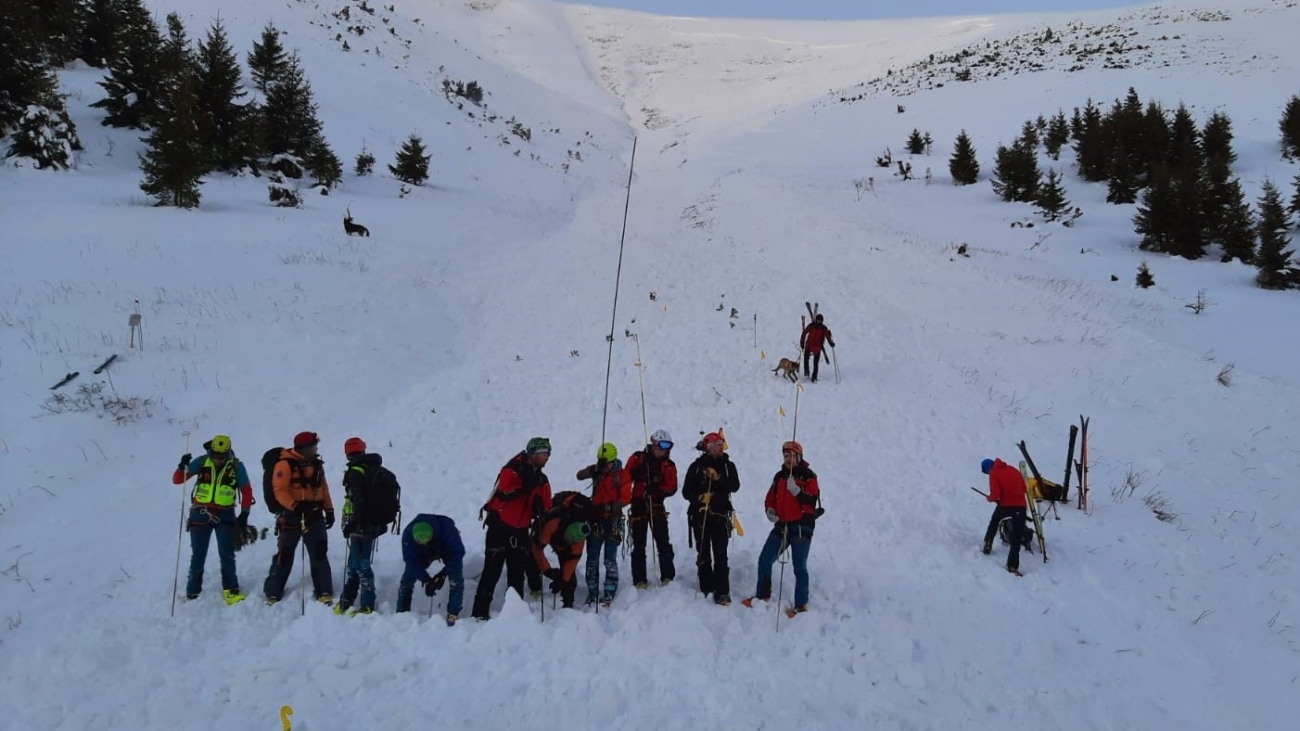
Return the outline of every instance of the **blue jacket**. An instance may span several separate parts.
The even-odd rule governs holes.
[[[448,578],[462,577],[463,572],[462,565],[465,551],[460,534],[453,520],[446,516],[431,514],[419,514],[405,528],[402,535],[402,548],[403,558],[408,567],[417,566],[430,578],[426,568],[435,560],[442,561]],[[412,527],[419,522],[429,523],[434,529],[434,538],[427,544],[422,545],[416,542],[412,536]]]

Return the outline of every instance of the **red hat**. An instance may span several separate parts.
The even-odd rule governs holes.
[[[350,455],[356,453],[365,453],[367,449],[366,443],[360,437],[351,437],[345,441],[344,449],[345,455]]]
[[[796,441],[785,441],[782,446],[782,451],[792,451],[802,458],[803,454],[803,449],[801,444]]]
[[[294,438],[293,443],[295,448],[313,446],[319,443],[320,439],[315,432],[305,431],[297,434]]]

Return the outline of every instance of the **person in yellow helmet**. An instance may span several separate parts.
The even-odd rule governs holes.
[[[622,541],[625,527],[623,510],[631,501],[632,480],[618,456],[617,447],[611,443],[603,443],[598,450],[596,463],[586,466],[577,472],[576,478],[580,480],[592,479],[592,511],[591,534],[587,540],[588,549],[585,574],[588,595],[585,603],[591,606],[599,598],[603,606],[612,603],[618,589],[619,575],[617,553]],[[602,592],[599,587],[602,548],[604,555],[605,578]]]
[[[192,600],[200,597],[205,562],[211,537],[215,534],[221,568],[223,596],[227,603],[233,604],[243,600],[244,595],[240,589],[236,568],[233,532],[247,529],[248,510],[255,502],[245,466],[234,456],[230,436],[218,435],[204,444],[205,455],[195,461],[189,453],[183,454],[173,476],[173,484],[180,485],[195,477],[197,482],[191,493],[191,507],[187,524],[191,542],[192,554],[186,589],[186,598]],[[237,499],[241,508],[237,517],[234,510]]]

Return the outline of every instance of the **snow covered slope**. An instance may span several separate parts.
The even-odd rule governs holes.
[[[267,206],[263,180],[213,177],[197,212],[150,208],[139,194],[135,136],[99,126],[97,71],[79,67],[61,75],[86,151],[71,173],[0,169],[7,209],[0,297],[0,570],[0,682],[14,729],[277,727],[280,706],[292,705],[294,729],[436,725],[451,728],[1288,728],[1299,707],[1297,472],[1297,296],[1254,289],[1249,268],[1142,255],[1131,230],[1132,206],[1106,206],[1103,189],[1078,182],[1064,153],[1068,194],[1086,213],[1075,228],[1010,229],[1029,209],[998,203],[987,185],[952,188],[945,165],[956,131],[970,131],[985,170],[1025,119],[1126,92],[1232,115],[1241,178],[1253,198],[1265,175],[1285,184],[1297,173],[1276,151],[1276,118],[1296,84],[1295,2],[1226,2],[1203,18],[1183,4],[1118,12],[838,24],[665,18],[533,1],[400,2],[365,13],[343,0],[273,4],[231,0],[219,9],[241,56],[269,19],[302,54],[331,144],[347,163],[365,144],[384,166],[412,130],[434,151],[431,183],[403,197],[387,173],[356,179],[292,212]],[[628,455],[644,440],[634,334],[640,339],[648,428],[673,431],[682,469],[701,430],[725,426],[742,482],[736,505],[748,531],[731,542],[733,595],[750,594],[765,533],[761,498],[794,426],[796,390],[769,372],[777,357],[795,357],[803,300],[818,300],[835,335],[841,384],[827,371],[798,396],[798,436],[822,482],[827,510],[812,546],[812,611],[775,629],[774,612],[717,607],[696,597],[682,501],[671,516],[679,582],[636,592],[624,559],[622,590],[609,613],[551,612],[499,590],[491,623],[426,621],[423,596],[411,615],[393,615],[401,558],[396,539],[381,541],[376,558],[381,614],[345,620],[314,604],[300,618],[296,590],[272,609],[257,601],[274,546],[262,541],[238,554],[246,603],[224,607],[211,554],[202,598],[168,615],[181,494],[167,479],[184,446],[227,432],[245,460],[307,428],[321,433],[331,482],[339,482],[343,439],[360,434],[403,480],[405,511],[452,515],[467,541],[467,601],[483,561],[476,515],[501,464],[536,434],[552,438],[551,482],[566,490],[601,442],[604,375],[632,137],[638,144],[614,335],[606,437]],[[1017,458],[1014,442],[1025,438],[1045,475],[1060,479],[1067,426],[1091,416],[1093,513],[1067,508],[1045,525],[1052,562],[1025,555],[1019,580],[977,549],[989,507],[971,492],[982,457]],[[1154,48],[1119,70],[1057,56],[1036,71],[979,72],[971,83],[948,82],[943,57],[989,40],[1005,50],[1049,26],[1067,37],[1074,21]],[[913,126],[933,133],[934,154],[913,159],[919,181],[901,182],[871,164],[887,145],[897,154]],[[83,384],[129,403],[121,418],[64,410],[48,389],[70,370],[82,375],[59,391],[74,400]],[[458,108],[437,92],[443,78],[481,82],[488,109]],[[183,11],[193,37],[217,11],[206,3],[176,0],[154,9]],[[126,349],[127,322],[139,299],[146,349]],[[373,237],[346,238],[338,222],[346,205]],[[1131,276],[1146,258],[1158,286],[1135,290]],[[1201,289],[1214,304],[1199,316],[1184,307]],[[342,541],[333,534],[330,556],[341,589]],[[508,133],[511,117],[532,129],[528,143]],[[121,356],[103,377],[89,371],[112,352]],[[875,188],[858,199],[852,181],[869,176]],[[1231,363],[1230,387],[1215,379]]]

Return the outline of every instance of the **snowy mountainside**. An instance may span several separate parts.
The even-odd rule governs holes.
[[[1294,294],[1255,290],[1247,267],[1153,257],[1134,250],[1130,207],[1105,206],[1103,192],[1068,177],[1069,194],[1086,212],[1076,228],[1011,229],[1030,209],[996,202],[985,179],[970,189],[948,185],[945,164],[952,136],[968,128],[987,172],[994,147],[1032,116],[1126,91],[1232,113],[1245,183],[1295,174],[1276,154],[1276,114],[1300,61],[1289,38],[1237,20],[1213,23],[1234,76],[1198,67],[1043,70],[837,104],[855,83],[976,43],[1064,25],[1061,14],[836,24],[669,18],[521,0],[376,4],[232,2],[220,11],[241,56],[269,19],[303,55],[330,142],[348,164],[364,142],[378,157],[377,172],[287,212],[269,207],[261,179],[212,177],[197,212],[140,205],[135,135],[98,126],[96,71],[80,67],[61,75],[87,151],[72,173],[0,170],[16,209],[0,308],[0,382],[9,398],[0,422],[1,682],[26,701],[10,710],[16,729],[277,726],[280,706],[292,705],[294,729],[343,729],[367,717],[395,727],[838,728],[1287,728],[1298,707],[1296,473],[1300,350],[1268,326],[1300,316]],[[406,517],[428,510],[454,517],[466,542],[467,603],[483,563],[483,534],[475,518],[501,464],[537,434],[556,446],[547,470],[556,489],[585,488],[570,475],[591,461],[603,433],[626,457],[643,441],[642,381],[648,428],[672,431],[683,471],[701,431],[724,425],[743,484],[735,503],[747,533],[731,540],[732,596],[751,594],[764,536],[763,493],[795,426],[826,496],[810,559],[813,610],[788,622],[769,608],[718,607],[697,597],[682,500],[669,502],[678,581],[638,592],[623,557],[621,591],[609,612],[563,612],[497,590],[492,622],[442,625],[445,593],[393,614],[401,557],[396,539],[382,538],[375,558],[380,614],[346,619],[310,602],[300,618],[296,574],[285,601],[269,609],[259,601],[273,542],[260,541],[237,555],[245,603],[224,607],[213,549],[201,598],[169,610],[180,492],[167,482],[182,447],[227,432],[259,481],[256,455],[303,429],[319,431],[331,483],[338,483],[343,439],[360,434],[401,478]],[[1060,480],[1067,425],[1090,415],[1092,513],[1066,505],[1045,526],[1051,562],[1023,553],[1021,580],[1004,572],[1005,548],[978,554],[989,507],[973,492],[984,456],[1015,460],[1023,438],[1046,477]],[[800,392],[770,372],[777,357],[795,357],[803,300],[819,301],[837,340],[835,360]],[[410,130],[422,132],[434,155],[431,183],[403,197],[383,167]],[[910,159],[936,179],[901,182],[870,164],[916,126],[935,134],[935,153]],[[601,413],[631,137],[639,136],[613,338],[608,420]],[[49,386],[75,369],[69,399],[85,384],[132,404],[53,414]],[[1088,24],[1130,23],[1145,39],[1170,10],[1082,13]],[[450,103],[438,92],[443,78],[481,81],[488,110]],[[182,10],[195,38],[213,10],[191,0],[153,7]],[[125,322],[140,299],[147,347],[127,350]],[[373,235],[346,238],[338,221],[346,205]],[[1135,290],[1131,271],[1149,258],[1158,287]],[[342,587],[343,541],[329,536],[336,591]],[[1202,288],[1215,304],[1198,316],[1182,307]],[[508,134],[511,116],[532,128],[531,142]],[[121,357],[101,378],[89,373],[110,352]],[[852,180],[871,176],[875,187],[858,200]],[[1282,7],[1267,22],[1281,28],[1296,12]],[[1230,387],[1215,377],[1234,363]]]

